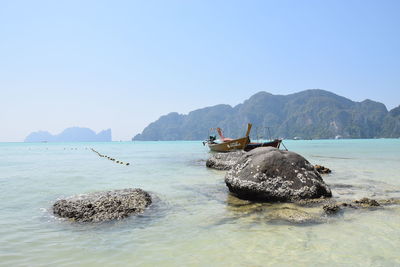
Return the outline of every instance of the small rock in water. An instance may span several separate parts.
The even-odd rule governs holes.
[[[381,205],[376,201],[377,200],[366,198],[362,198],[362,199],[354,201],[354,203],[355,203],[363,207],[376,207]]]
[[[126,163],[127,166],[131,164],[127,163]]]
[[[119,220],[134,214],[142,213],[152,202],[151,196],[148,193],[141,189],[121,189],[123,190],[118,190],[92,193],[74,196],[69,198],[59,200],[54,203],[53,208],[53,213],[59,217],[66,218],[79,222],[99,222],[113,220]]]
[[[334,203],[329,203],[331,204],[327,204],[323,206],[323,209],[326,214],[331,215],[338,213],[340,210],[340,209],[339,205],[338,205]]]
[[[331,173],[331,170],[330,169],[325,167],[321,165],[315,165],[314,167],[316,170],[317,171],[321,174],[326,174]]]

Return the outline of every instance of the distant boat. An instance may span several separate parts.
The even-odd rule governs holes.
[[[210,136],[209,139],[203,142],[203,145],[207,144],[211,151],[218,152],[228,152],[236,150],[242,150],[249,151],[255,148],[260,147],[267,147],[269,146],[279,148],[282,141],[281,139],[277,139],[267,142],[251,142],[249,135],[252,127],[252,123],[248,123],[248,127],[245,136],[237,139],[233,139],[224,137],[223,133],[221,128],[216,128],[217,132],[221,139],[217,140],[216,136]]]

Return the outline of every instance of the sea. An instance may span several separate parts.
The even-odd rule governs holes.
[[[0,143],[0,266],[279,266],[400,266],[400,205],[392,205],[370,209],[347,209],[334,216],[323,215],[321,207],[307,208],[285,203],[253,203],[238,199],[230,194],[224,182],[225,172],[206,168],[205,163],[210,154],[207,148],[199,141],[163,142],[54,143]],[[331,169],[333,173],[323,176],[324,181],[331,187],[334,199],[351,201],[365,197],[377,199],[400,198],[400,139],[343,140],[285,140],[284,144],[289,150],[301,154],[313,164],[320,164]],[[152,194],[154,202],[143,214],[116,221],[101,223],[77,223],[55,217],[52,212],[52,204],[59,199],[85,193],[125,188],[142,188]],[[295,209],[321,215],[322,221],[298,223],[278,218],[271,215],[290,209]],[[124,163],[120,164],[98,156],[91,148]]]

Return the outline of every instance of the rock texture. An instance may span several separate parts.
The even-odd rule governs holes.
[[[273,202],[274,201],[283,201],[288,202],[297,201],[303,199],[310,199],[324,197],[332,197],[331,191],[314,167],[304,158],[300,155],[296,153],[288,151],[282,151],[278,149],[270,147],[264,148],[257,148],[243,155],[239,160],[227,173],[225,177],[225,182],[231,192],[240,198],[247,199]]]
[[[118,190],[92,193],[74,196],[56,201],[53,206],[53,213],[59,217],[66,218],[79,222],[99,222],[113,220],[119,220],[134,214],[143,212],[152,202],[151,196],[146,192],[140,189],[124,189]]]
[[[210,168],[213,168],[219,170],[229,170],[232,166],[236,164],[240,157],[242,156],[247,152],[241,151],[233,151],[235,152],[223,153],[213,153],[210,158],[206,161],[206,166]]]

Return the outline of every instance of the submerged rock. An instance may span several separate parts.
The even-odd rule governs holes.
[[[293,208],[282,208],[280,209],[276,209],[269,212],[268,216],[268,220],[271,221],[282,221],[291,223],[296,224],[302,224],[309,223],[307,224],[319,223],[323,222],[323,218],[316,214],[311,213],[301,210]]]
[[[400,205],[400,198],[391,198],[387,199],[379,200],[379,202],[377,202],[381,205]]]
[[[380,207],[382,207],[382,205],[389,205],[394,203],[397,204],[400,204],[400,201],[397,202],[393,201],[394,199],[389,200],[385,199],[379,201],[374,199],[366,198],[362,198],[362,199],[350,201],[351,200],[339,202],[332,202],[328,203],[323,206],[323,209],[326,214],[331,215],[338,213],[340,210],[348,208],[352,209],[356,209],[360,208],[365,209]]]
[[[354,203],[359,206],[364,207],[376,207],[380,206],[379,202],[373,199],[367,198],[363,198],[359,200],[355,200]]]
[[[79,222],[97,222],[122,219],[131,215],[143,212],[152,202],[151,196],[146,192],[141,189],[124,189],[118,190],[92,193],[74,196],[56,201],[53,206],[53,213],[59,217],[66,218]]]
[[[323,208],[324,212],[329,215],[332,215],[338,213],[340,210],[341,209],[339,205],[335,203],[330,203],[323,206]]]
[[[244,155],[246,152],[240,150],[238,151],[223,153],[213,153],[211,157],[206,161],[206,166],[210,168],[213,168],[219,170],[229,170],[232,166],[236,164],[240,157]]]
[[[241,198],[246,199],[266,201],[297,201],[303,199],[308,199],[324,197],[331,197],[332,193],[319,174],[309,162],[299,154],[270,147],[260,147],[244,154],[232,168],[228,172],[225,177],[225,182],[231,192]]]

